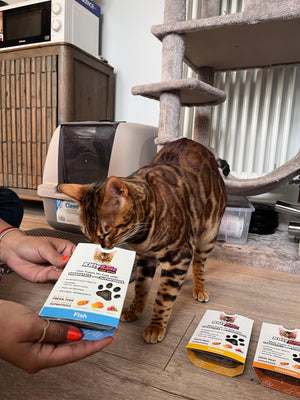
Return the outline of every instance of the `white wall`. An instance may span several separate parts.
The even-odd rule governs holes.
[[[151,26],[162,23],[164,0],[96,0],[95,2],[101,7],[102,17],[102,23],[101,54],[115,70],[116,76],[115,120],[121,120],[158,126],[159,108],[158,102],[138,96],[132,96],[131,91],[132,86],[140,84],[159,82],[161,67],[161,42],[151,34]],[[22,2],[25,0],[5,0],[9,4]]]
[[[116,73],[116,86],[115,119],[148,124],[158,126],[159,106],[158,102],[138,96],[133,96],[131,93],[132,86],[140,84],[159,82],[161,79],[161,42],[151,34],[151,26],[155,24],[160,24],[163,20],[163,8],[164,2],[160,0],[99,0],[95,2],[100,5],[103,16],[102,27],[102,54],[114,68]]]

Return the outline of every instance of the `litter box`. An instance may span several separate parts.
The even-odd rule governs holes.
[[[154,141],[157,136],[157,127],[125,122],[69,122],[59,125],[53,134],[48,150],[44,167],[42,184],[38,186],[38,195],[43,198],[45,216],[49,225],[58,230],[81,233],[78,212],[78,204],[72,199],[57,190],[58,185],[64,183],[71,183],[86,184],[97,181],[105,181],[107,177],[112,176],[125,177],[151,162],[157,151]]]

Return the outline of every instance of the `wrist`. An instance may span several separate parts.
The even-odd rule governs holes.
[[[4,236],[12,231],[19,230],[21,230],[17,227],[13,226],[8,226],[6,227],[0,231],[0,242]]]
[[[24,234],[19,228],[10,226],[7,226],[1,230],[0,233],[0,261],[7,263],[8,261],[9,255],[11,255],[16,247],[18,242],[19,242],[20,238],[25,236]]]

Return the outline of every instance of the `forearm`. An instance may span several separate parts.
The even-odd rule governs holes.
[[[10,226],[10,225],[0,218],[0,231],[1,231],[6,228]]]

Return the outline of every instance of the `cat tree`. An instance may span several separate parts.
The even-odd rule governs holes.
[[[162,61],[161,82],[133,87],[132,93],[160,101],[159,131],[156,142],[158,148],[179,137],[180,106],[196,106],[196,112],[193,139],[207,145],[209,141],[211,112],[211,107],[225,101],[226,94],[213,86],[214,72],[269,66],[283,64],[295,64],[300,62],[300,0],[244,0],[244,11],[240,13],[217,16],[220,0],[203,0],[202,13],[205,17],[197,20],[186,20],[186,0],[165,0],[164,13],[164,24],[152,26],[152,32],[162,43]],[[298,174],[300,169],[300,151],[296,156],[278,168],[264,176],[253,179],[238,179],[231,175],[225,179],[228,194],[255,195],[270,191],[280,183]],[[198,74],[198,79],[189,78],[182,79],[183,60]]]

